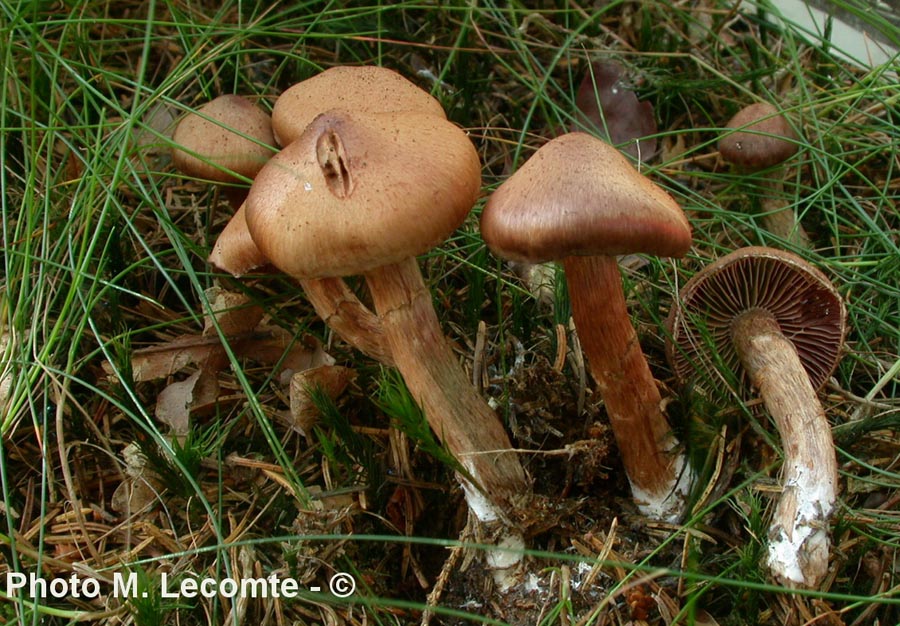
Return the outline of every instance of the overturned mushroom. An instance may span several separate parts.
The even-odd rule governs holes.
[[[498,417],[472,387],[446,341],[415,258],[444,240],[462,223],[480,192],[480,161],[472,143],[458,127],[438,116],[406,114],[365,114],[331,111],[319,117],[259,173],[247,201],[247,223],[253,239],[268,258],[287,274],[304,279],[364,274],[392,354],[415,400],[420,403],[430,425],[475,483],[462,479],[471,511],[484,523],[499,522],[507,539],[511,536],[507,517],[529,499],[530,485]]]
[[[574,132],[556,138],[544,145],[490,196],[482,214],[481,231],[492,252],[509,260],[533,263],[559,259],[564,266],[573,315],[581,343],[603,399],[632,489],[642,513],[656,518],[674,520],[681,517],[693,475],[662,411],[660,392],[645,359],[629,317],[615,254],[637,253],[682,256],[691,246],[691,229],[680,207],[665,191],[637,172],[623,155],[607,143],[584,133]]]
[[[787,585],[815,588],[826,575],[829,555],[829,521],[835,506],[837,489],[837,467],[830,427],[816,393],[837,365],[845,332],[845,309],[842,299],[825,276],[796,255],[770,248],[750,247],[726,255],[695,274],[681,289],[679,306],[673,307],[669,320],[671,339],[667,346],[669,359],[677,376],[684,381],[703,371],[713,381],[717,376],[716,364],[722,364],[735,372],[743,371],[750,384],[758,390],[781,436],[784,457],[783,490],[769,529],[768,565],[777,580]]]
[[[719,150],[723,159],[748,172],[760,172],[763,190],[760,219],[767,230],[778,237],[803,248],[810,248],[810,238],[797,218],[793,209],[786,205],[782,199],[783,191],[782,176],[777,169],[769,171],[793,156],[798,151],[797,134],[782,114],[772,104],[760,102],[750,105],[740,110],[727,124],[728,131],[719,141]]]

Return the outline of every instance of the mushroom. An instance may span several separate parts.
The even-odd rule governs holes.
[[[824,275],[795,254],[769,248],[751,247],[740,249],[717,260],[695,274],[681,289],[679,305],[673,308],[668,321],[671,338],[667,346],[668,358],[677,377],[684,381],[700,373],[713,380],[717,377],[717,363],[743,375],[759,393],[781,437],[784,458],[781,494],[770,525],[767,564],[777,580],[790,586],[816,588],[827,572],[829,552],[829,520],[836,504],[837,468],[830,427],[816,393],[837,365],[845,332],[845,309],[843,301]]]
[[[728,132],[721,137],[718,146],[723,159],[745,171],[761,173],[764,195],[761,201],[761,220],[765,228],[773,234],[802,248],[810,249],[810,239],[791,208],[783,200],[782,176],[771,170],[798,152],[797,134],[785,118],[771,103],[759,102],[741,109],[725,126],[734,132]]]
[[[530,485],[498,417],[470,384],[445,339],[415,257],[443,241],[462,223],[480,193],[480,164],[476,150],[464,132],[441,116],[417,114],[366,114],[334,110],[320,115],[259,173],[248,197],[246,218],[250,233],[261,250],[281,270],[302,280],[364,274],[392,355],[412,395],[421,406],[431,427],[461,464],[467,477],[460,477],[472,512],[483,523],[499,522],[504,529],[510,517],[531,495]]]
[[[308,124],[321,113],[334,107],[366,113],[413,111],[447,119],[443,109],[437,100],[393,70],[374,66],[335,66],[288,88],[274,103],[271,125],[278,144],[287,145],[301,135]],[[341,278],[329,277],[319,280],[303,279],[299,281],[308,299],[320,317],[348,343],[384,364],[392,365],[393,361],[378,319],[357,297]],[[242,206],[218,238],[209,260],[219,267],[238,276],[266,262],[265,256],[257,249],[247,230]]]
[[[268,265],[269,261],[262,253],[253,241],[246,226],[245,211],[245,204],[242,203],[219,235],[207,260],[212,265],[237,277],[241,277],[254,270]]]
[[[492,252],[511,261],[535,263],[559,259],[563,264],[571,301],[572,313],[582,346],[606,408],[634,496],[644,514],[658,519],[675,520],[682,515],[693,474],[662,412],[660,392],[649,368],[628,315],[616,255],[636,253],[683,256],[691,245],[691,229],[680,207],[665,191],[637,172],[623,155],[607,143],[584,133],[572,132],[547,142],[490,196],[481,216],[481,233]]]
[[[322,112],[334,108],[363,113],[398,112],[415,112],[447,118],[443,108],[435,98],[393,70],[377,66],[335,66],[290,87],[276,100],[273,110],[273,131],[279,145],[286,146],[300,136],[310,122]]]
[[[218,97],[182,118],[174,133],[173,163],[182,173],[220,183],[237,183],[244,177],[253,179],[274,152],[274,141],[270,115],[242,96],[228,94]],[[392,359],[375,315],[361,303],[351,289],[340,279],[327,279],[323,281],[303,281],[301,286],[317,313],[340,335],[354,347],[384,363],[390,364]],[[247,192],[242,188],[227,186],[225,191],[233,205],[239,207],[219,236],[208,259],[211,264],[237,277],[267,265],[268,261],[255,245],[246,228],[243,203]]]
[[[269,115],[241,96],[226,95],[218,97],[187,116],[180,122],[174,134],[173,162],[183,173],[219,182],[239,182],[238,175],[253,179],[274,151],[264,146],[274,143]],[[392,364],[392,359],[376,316],[361,303],[349,287],[341,279],[325,279],[321,281],[302,281],[301,286],[319,316],[349,343],[361,351],[386,364]],[[250,237],[244,216],[244,189],[226,186],[226,192],[232,204],[239,207],[217,239],[208,259],[211,264],[237,277],[270,264]]]
[[[343,279],[332,277],[318,279],[302,279],[298,281],[308,300],[320,318],[349,344],[370,357],[386,365],[393,365],[393,358],[377,316],[361,302]],[[246,223],[246,204],[242,204],[220,234],[208,258],[211,264],[237,277],[270,264],[269,260],[252,239]]]
[[[173,135],[174,146],[172,151],[173,163],[180,171],[188,175],[228,185],[241,182],[243,178],[253,178],[273,153],[274,138],[269,114],[258,107],[245,97],[239,95],[227,94],[218,97],[189,113],[178,123]],[[225,191],[234,206],[240,205],[246,192],[242,189],[228,186]]]
[[[218,97],[187,114],[179,123],[174,131],[172,155],[175,167],[184,174],[227,185],[253,178],[274,153],[274,141],[270,115],[242,96],[227,94]],[[236,275],[242,275],[267,263],[250,239],[245,227],[243,237],[239,227],[243,220],[243,202],[247,193],[244,188],[226,186],[226,193],[238,217],[235,225],[227,224],[209,259],[215,265]]]

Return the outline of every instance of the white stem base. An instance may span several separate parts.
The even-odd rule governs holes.
[[[791,479],[785,483],[783,493],[775,512],[769,534],[767,565],[776,579],[787,585],[804,588],[815,587],[827,570],[830,544],[829,533],[829,520],[835,507],[836,495],[836,486],[832,480],[826,480],[802,465],[785,472]]]
[[[641,513],[649,518],[674,523],[680,522],[685,513],[685,506],[694,483],[695,474],[687,459],[682,453],[672,458],[674,476],[665,491],[648,492],[641,489],[632,483],[631,485],[634,499]]]
[[[463,488],[468,506],[470,511],[480,525],[500,528],[499,532],[492,540],[497,549],[487,549],[485,556],[487,566],[491,570],[494,582],[500,591],[505,592],[518,583],[520,566],[524,557],[525,541],[523,535],[512,527],[504,518],[502,512],[480,491],[465,478],[459,475],[460,484]],[[465,468],[475,480],[479,480],[474,467],[471,463],[464,461]]]

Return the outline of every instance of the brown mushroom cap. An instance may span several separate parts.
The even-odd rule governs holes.
[[[797,134],[773,104],[760,102],[748,106],[739,111],[727,124],[728,129],[741,129],[726,133],[719,141],[718,147],[723,159],[738,166],[751,170],[764,169],[778,164],[786,160],[798,151]]]
[[[819,389],[836,368],[845,332],[845,306],[840,296],[825,276],[801,258],[785,251],[761,247],[746,247],[723,256],[696,273],[683,287],[680,293],[680,306],[673,307],[668,320],[671,339],[667,344],[667,357],[677,377],[684,382],[701,371],[713,378],[717,377],[716,363],[722,363],[733,372],[743,372],[732,341],[731,328],[734,319],[749,309],[764,309],[774,315],[784,336],[792,341],[814,388]]]
[[[274,141],[270,115],[242,96],[228,94],[220,96],[185,116],[174,130],[173,162],[179,170],[189,175],[221,183],[235,182],[239,179],[232,172],[252,179],[273,154]]]
[[[277,155],[259,172],[248,195],[246,218],[250,233],[264,255],[283,271],[299,279],[331,277],[358,274],[423,253],[447,238],[463,221],[480,193],[480,162],[474,146],[462,130],[442,117],[418,114],[353,114],[334,110],[317,117],[298,138]]]
[[[341,109],[354,112],[369,113],[396,112],[413,112],[447,117],[442,107],[435,98],[393,70],[376,66],[337,66],[328,69],[287,89],[276,101],[272,114],[274,135],[280,145],[286,146],[299,137],[310,122],[319,114],[330,109]]]
[[[249,272],[267,265],[269,261],[262,254],[251,237],[246,222],[246,205],[242,203],[221,232],[208,258],[210,264],[237,277],[243,276]]]
[[[639,173],[619,151],[605,142],[585,133],[573,132],[558,137],[545,144],[490,196],[482,214],[481,231],[485,242],[499,256],[515,261],[537,263],[578,255],[611,255],[639,253],[678,257],[686,253],[691,244],[691,228],[681,208],[664,190]]]

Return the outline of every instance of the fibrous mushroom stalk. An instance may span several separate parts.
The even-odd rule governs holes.
[[[783,479],[784,491],[777,505],[769,533],[768,564],[776,578],[789,586],[816,587],[827,573],[829,549],[829,520],[835,506],[837,486],[837,468],[830,428],[821,404],[792,342],[784,336],[774,316],[764,309],[752,309],[735,318],[731,327],[732,341],[751,382],[758,390],[781,436],[784,454]]]
[[[469,509],[481,524],[482,532],[495,534],[487,542],[498,547],[487,551],[486,558],[496,584],[504,590],[515,584],[517,567],[522,558],[525,541],[511,520],[510,514],[527,506],[532,489],[506,433],[496,415],[468,381],[444,336],[416,260],[411,258],[397,264],[369,271],[366,277],[393,358],[415,400],[422,408],[429,425],[461,465],[468,476],[459,476]]]
[[[470,383],[445,338],[415,258],[447,238],[465,220],[481,189],[479,156],[468,137],[458,127],[440,117],[408,113],[368,114],[334,110],[321,114],[259,174],[248,199],[247,225],[263,253],[284,271],[301,280],[356,275],[366,279],[390,355],[431,427],[461,465],[462,482],[472,514],[495,530],[498,549],[517,533],[512,515],[528,502],[532,490],[500,420]]]
[[[812,245],[810,237],[800,221],[795,211],[784,199],[783,183],[780,179],[776,180],[772,177],[765,177],[762,186],[763,197],[760,202],[760,220],[765,229],[778,237],[787,241],[800,248],[811,249]]]
[[[431,427],[494,504],[509,509],[514,502],[531,491],[520,462],[497,416],[475,391],[449,346],[442,332],[428,292],[415,259],[411,258],[400,263],[368,272],[366,278],[395,362],[414,398],[422,408]]]
[[[337,278],[323,278],[321,279],[299,279],[299,283],[318,316],[335,332],[349,344],[374,359],[387,366],[392,366],[394,362],[381,322],[375,314],[361,302],[343,279]]]
[[[635,498],[643,513],[653,518],[675,521],[682,515],[692,480],[692,473],[663,413],[661,395],[643,353],[628,313],[616,258],[611,256],[569,256],[563,262],[570,295],[572,311],[581,344],[588,358],[590,369],[604,403]]]

